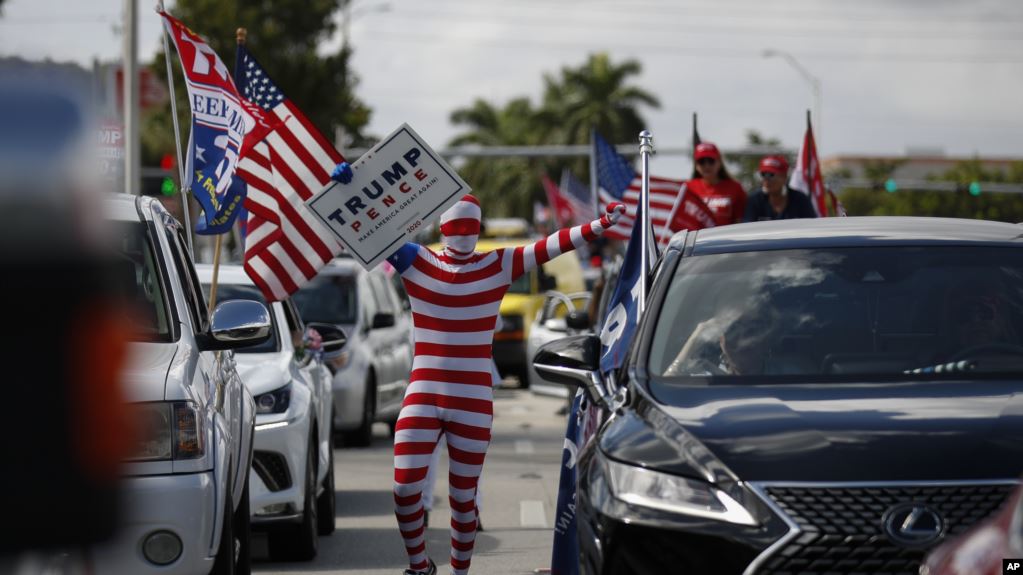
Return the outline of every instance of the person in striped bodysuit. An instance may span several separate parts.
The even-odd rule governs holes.
[[[608,206],[608,213],[589,224],[563,229],[534,244],[482,253],[475,251],[481,221],[481,209],[474,196],[467,195],[441,216],[441,230],[446,248],[439,254],[419,245],[408,242],[388,259],[402,277],[412,305],[415,334],[415,350],[410,381],[395,430],[394,481],[395,512],[411,563],[409,573],[430,573],[436,568],[426,554],[423,520],[422,487],[437,440],[444,433],[449,452],[449,503],[451,511],[451,572],[456,575],[468,573],[476,532],[478,512],[474,502],[478,480],[489,443],[492,418],[492,382],[491,371],[493,330],[504,293],[516,278],[558,255],[584,245],[615,224],[625,208],[619,204]]]
[[[440,254],[416,243],[406,243],[387,259],[403,280],[412,307],[415,348],[409,383],[395,428],[394,449],[394,510],[411,564],[405,575],[435,575],[436,567],[425,551],[423,488],[432,455],[442,433],[446,441],[449,455],[449,504],[451,511],[451,574],[468,574],[477,528],[476,488],[490,440],[492,417],[492,350],[493,332],[502,298],[513,280],[559,255],[587,244],[615,224],[626,209],[619,203],[611,203],[602,217],[582,226],[562,229],[533,244],[481,253],[475,251],[481,223],[481,208],[476,198],[468,194],[441,215],[440,222],[445,248]],[[334,178],[341,182],[347,174],[341,164],[335,171]]]

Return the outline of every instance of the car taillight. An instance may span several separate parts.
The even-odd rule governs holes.
[[[174,459],[194,459],[202,456],[204,452],[203,423],[193,403],[189,402],[152,402],[132,405],[132,410],[135,417],[135,448],[129,460],[140,461],[154,461]]]

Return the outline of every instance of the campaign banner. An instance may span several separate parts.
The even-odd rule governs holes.
[[[306,202],[307,206],[336,237],[362,266],[370,270],[403,245],[408,239],[438,218],[443,212],[471,190],[450,166],[407,124],[403,124],[352,164],[353,180],[347,184],[332,182]]]

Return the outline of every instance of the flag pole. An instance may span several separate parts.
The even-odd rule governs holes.
[[[641,318],[646,306],[646,302],[648,271],[650,267],[650,257],[648,244],[650,232],[649,199],[649,156],[653,153],[652,134],[646,130],[639,133],[642,170],[641,200],[642,216],[639,224],[642,228],[641,233],[640,291],[638,299],[638,313]]]
[[[176,106],[176,97],[173,77],[169,44],[167,33],[166,22],[161,16],[161,24],[164,32],[162,35],[164,48],[173,126],[174,131],[179,175],[179,183],[184,186],[186,180],[184,172],[185,168],[183,158],[179,124]],[[191,191],[183,186],[180,192],[183,209],[183,215],[188,247],[194,259],[195,256],[192,238],[190,218],[187,194]],[[157,12],[164,13],[164,6],[162,0],[157,4]]]
[[[596,212],[597,219],[602,215],[600,207],[598,187],[597,164],[596,139],[596,128],[591,128],[591,143],[589,157],[589,169],[591,196],[594,208]]]

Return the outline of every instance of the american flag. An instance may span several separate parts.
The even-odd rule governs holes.
[[[245,142],[238,171],[249,186],[245,207],[249,212],[243,267],[270,302],[285,299],[313,278],[322,267],[341,251],[341,246],[306,207],[304,201],[322,189],[330,180],[330,173],[344,158],[271,80],[265,71],[248,52],[241,43],[238,47],[236,83],[246,99],[265,110],[273,126],[260,142]]]
[[[594,132],[594,144],[596,148],[597,174],[600,208],[602,213],[610,201],[619,201],[625,204],[626,212],[615,226],[605,232],[604,237],[613,239],[626,240],[630,239],[641,192],[641,174],[635,171],[628,160],[620,154],[598,134]],[[671,234],[666,225],[684,181],[650,176],[650,218],[654,233],[658,241]]]
[[[604,213],[602,211],[598,212],[588,187],[575,177],[569,169],[565,168],[562,173],[559,187],[562,195],[571,203],[581,219],[575,223],[580,224],[598,217]]]

